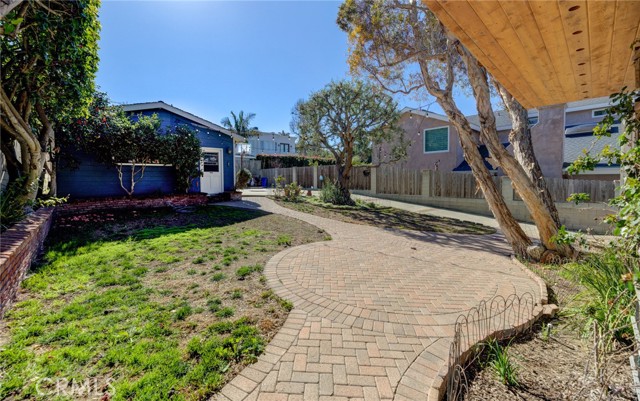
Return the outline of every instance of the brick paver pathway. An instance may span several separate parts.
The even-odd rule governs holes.
[[[269,286],[280,296],[293,302],[295,306],[283,327],[270,343],[257,363],[247,367],[220,391],[214,399],[233,400],[405,400],[433,399],[446,364],[455,320],[461,313],[494,296],[530,292],[540,299],[540,286],[508,257],[509,249],[499,236],[450,235],[386,230],[369,226],[344,223],[286,209],[265,198],[250,198],[236,206],[251,207],[300,219],[321,228],[332,236],[332,240],[290,248],[274,256],[267,264],[265,271]]]

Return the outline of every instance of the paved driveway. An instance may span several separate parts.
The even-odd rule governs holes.
[[[257,363],[246,368],[217,395],[216,399],[247,400],[342,400],[351,399],[380,400],[419,400],[434,396],[434,388],[439,387],[439,374],[446,364],[455,321],[458,316],[483,301],[498,295],[532,293],[538,301],[541,297],[539,284],[509,259],[509,246],[498,236],[451,235],[400,231],[340,222],[286,209],[265,198],[247,198],[249,200],[229,205],[261,209],[303,220],[324,230],[332,236],[332,240],[290,248],[274,256],[265,268],[269,286],[281,297],[291,300],[295,306],[284,326],[271,342]]]

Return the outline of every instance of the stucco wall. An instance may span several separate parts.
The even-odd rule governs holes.
[[[539,122],[531,128],[531,135],[535,154],[537,158],[543,173],[547,177],[553,177],[557,178],[562,176],[563,150],[563,144],[565,121],[565,104],[539,108]]]
[[[573,126],[582,124],[595,123],[600,122],[603,118],[602,116],[594,118],[592,116],[592,111],[599,109],[602,107],[598,108],[580,111],[568,112],[566,114],[566,121],[565,126]]]
[[[463,156],[457,131],[450,123],[415,114],[410,115],[406,113],[400,118],[400,125],[405,132],[405,139],[409,141],[411,145],[407,149],[408,159],[394,164],[409,169],[419,170],[422,169],[430,169],[435,170],[437,164],[439,170],[450,171],[459,165],[463,160]],[[449,151],[436,153],[424,153],[424,130],[430,128],[442,127],[449,126]],[[383,158],[385,154],[388,155],[393,146],[389,144],[381,145]],[[378,162],[378,151],[374,148],[373,156],[374,162]]]

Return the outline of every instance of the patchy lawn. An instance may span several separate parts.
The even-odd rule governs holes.
[[[477,223],[416,213],[390,207],[382,206],[372,202],[364,202],[356,199],[356,206],[340,206],[324,203],[315,197],[301,197],[299,202],[286,201],[281,199],[274,199],[281,206],[302,212],[350,223],[370,225],[385,228],[430,232],[468,234],[476,234],[480,235],[496,233],[495,229]]]
[[[45,260],[24,282],[19,298],[0,325],[0,399],[68,399],[91,398],[97,392],[102,399],[187,400],[208,398],[247,364],[254,362],[285,319],[293,304],[276,296],[267,287],[261,273],[267,259],[287,247],[325,239],[326,233],[298,220],[260,212],[221,207],[206,207],[185,214],[166,209],[142,212],[102,213],[59,220],[51,233]]]

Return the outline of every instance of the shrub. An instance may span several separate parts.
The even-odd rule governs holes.
[[[345,198],[345,196],[340,190],[333,182],[328,181],[324,183],[324,184],[322,189],[320,193],[320,199],[322,202],[329,203],[336,205],[347,205],[352,203],[351,199]]]
[[[23,187],[23,180],[18,179],[8,185],[4,191],[0,195],[0,223],[1,231],[5,230],[10,226],[19,221],[25,216],[25,203],[22,201],[23,195],[27,193]]]
[[[262,161],[262,169],[277,168],[302,167],[316,165],[335,165],[335,158],[326,158],[315,156],[289,155],[272,155],[258,154],[255,159]]]
[[[224,307],[215,313],[216,316],[220,318],[225,318],[233,316],[235,312],[233,308],[229,307]]]
[[[284,192],[284,199],[288,201],[296,202],[300,200],[301,193],[302,191],[302,187],[296,183],[291,183],[288,185],[284,186],[283,190]]]
[[[243,280],[248,276],[252,274],[254,270],[252,266],[243,266],[236,270],[236,275],[238,279],[239,280]]]
[[[242,189],[246,188],[248,184],[252,177],[250,170],[243,168],[237,173],[236,188],[238,189]]]

